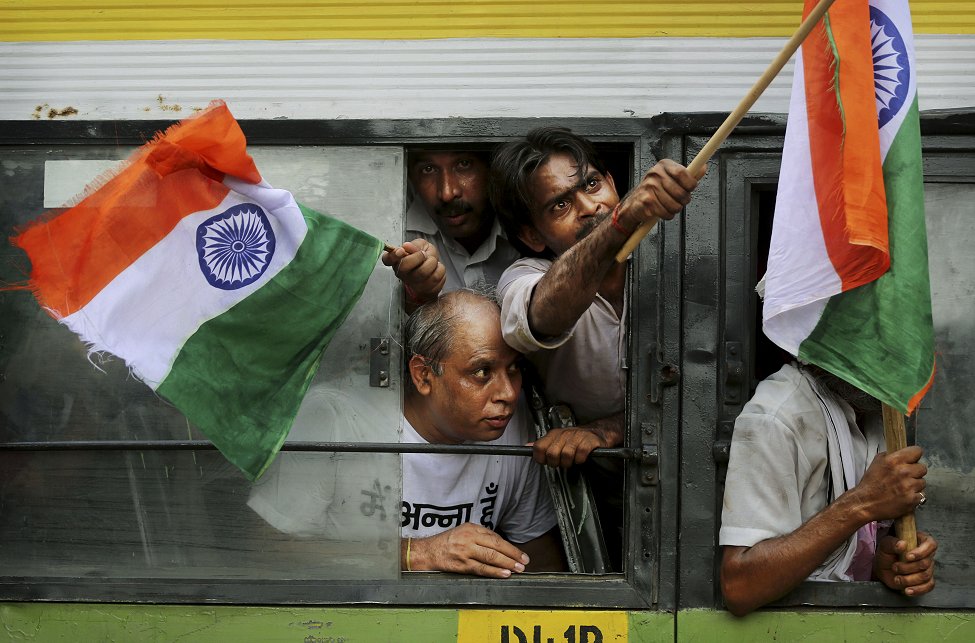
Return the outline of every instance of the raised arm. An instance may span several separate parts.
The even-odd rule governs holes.
[[[866,471],[861,482],[791,533],[762,541],[751,547],[729,546],[722,547],[721,588],[728,608],[733,614],[741,616],[783,596],[800,584],[835,550],[863,525],[874,520],[894,519],[911,511],[918,505],[919,492],[923,490],[926,467],[918,462],[923,451],[918,447],[909,447],[890,454],[878,454]]]
[[[671,220],[689,201],[698,181],[682,165],[665,158],[650,169],[640,183],[620,202],[615,226],[612,216],[608,216],[588,235],[558,257],[551,268],[536,286],[529,309],[529,325],[537,337],[558,337],[570,329],[591,304],[604,279],[612,268],[619,268],[615,261],[615,255],[626,241],[632,231],[641,224],[654,218]]]

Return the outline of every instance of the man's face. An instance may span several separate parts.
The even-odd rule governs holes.
[[[543,165],[538,168],[532,178],[532,228],[525,228],[519,238],[535,252],[542,252],[546,247],[559,256],[590,233],[596,225],[608,216],[619,201],[612,177],[608,174],[604,175],[589,166],[579,168],[571,156],[564,154],[555,154]]]
[[[817,376],[819,380],[835,393],[842,398],[857,412],[866,413],[879,412],[883,409],[880,401],[855,386],[836,376],[822,369],[817,369]]]
[[[498,311],[492,304],[473,308],[466,320],[459,324],[450,352],[442,363],[443,375],[429,374],[429,392],[425,397],[437,435],[433,442],[454,444],[466,441],[492,441],[502,436],[514,411],[521,390],[521,374],[518,364],[520,354],[509,347],[502,338]]]
[[[467,152],[421,151],[411,155],[411,165],[409,169],[409,178],[417,194],[423,201],[443,232],[448,236],[459,241],[474,240],[479,244],[492,222],[488,213],[488,195],[487,191],[489,168],[478,156]]]

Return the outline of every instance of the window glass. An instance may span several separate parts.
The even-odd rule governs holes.
[[[118,450],[61,450],[0,453],[0,494],[4,507],[0,530],[0,566],[6,575],[34,577],[330,579],[395,578],[399,567],[399,456],[392,454],[285,452],[254,486],[215,451]],[[206,439],[181,414],[129,375],[123,363],[90,358],[77,337],[43,313],[27,292],[0,292],[0,441],[159,440]],[[398,441],[401,398],[399,368],[386,368],[384,386],[369,386],[373,339],[398,338],[401,319],[391,272],[378,264],[364,294],[330,344],[289,437],[289,441]],[[403,204],[403,153],[397,147],[257,147],[250,150],[267,182],[290,191],[306,206],[341,219],[382,239],[400,239]],[[0,227],[5,235],[39,215],[48,203],[62,200],[104,170],[106,160],[124,158],[132,150],[108,146],[0,148],[5,187],[0,196]],[[0,281],[24,282],[27,261],[20,251],[6,246],[0,252]],[[386,343],[390,365],[399,364],[400,354],[396,341]],[[59,166],[53,161],[88,161]]]
[[[975,199],[975,183],[927,181],[925,185],[925,202],[936,357],[937,362],[934,383],[917,412],[916,441],[924,447],[928,471],[926,478],[928,502],[916,512],[917,528],[933,533],[939,541],[937,573],[938,588],[926,599],[951,604],[950,593],[971,585],[971,575],[965,572],[971,560],[970,545],[975,507],[972,494],[975,457],[970,428],[975,406],[971,383],[975,380],[975,325],[972,320],[975,298],[975,264],[971,250],[975,235],[971,222],[972,204]]]
[[[0,292],[0,443],[59,443],[52,449],[0,449],[0,567],[0,596],[9,600],[91,600],[273,602],[473,604],[555,606],[575,603],[635,608],[674,602],[658,596],[655,538],[658,508],[654,436],[644,421],[623,446],[648,449],[643,462],[612,460],[625,470],[617,492],[627,505],[622,566],[592,589],[586,579],[563,574],[541,576],[548,591],[538,594],[539,574],[519,575],[504,582],[442,574],[399,574],[401,474],[399,454],[308,451],[309,442],[398,442],[402,403],[401,292],[392,271],[378,265],[364,294],[324,356],[281,454],[255,485],[214,450],[150,447],[146,442],[206,440],[178,411],[129,374],[121,360],[91,358],[77,337],[46,315],[27,292]],[[339,125],[326,133],[297,123],[242,123],[253,144],[248,148],[269,184],[291,191],[303,205],[343,220],[393,245],[403,240],[406,185],[403,150],[440,139],[485,150],[502,137],[522,136],[528,126],[519,122],[484,125],[485,139],[472,136],[469,122],[400,123],[388,128],[391,146],[370,145],[382,136],[360,124]],[[0,191],[0,232],[8,235],[74,194],[136,148],[116,144],[115,134],[130,142],[146,137],[137,124],[93,122],[68,131],[39,127],[26,146],[20,133],[0,140],[0,162],[5,190]],[[596,140],[621,193],[651,162],[645,121],[569,123],[573,130]],[[29,268],[21,250],[0,243],[0,282],[24,283]],[[657,298],[631,298],[634,329],[655,327]],[[568,508],[593,521],[595,502],[567,494]],[[127,449],[88,449],[81,441],[134,441]],[[348,146],[278,145],[281,140],[327,141],[338,136]],[[374,365],[376,339],[386,339],[387,367]],[[633,270],[632,285],[640,286],[647,269]],[[369,385],[382,368],[385,386]],[[638,417],[658,419],[655,407]],[[645,290],[656,290],[652,279],[646,279]],[[657,265],[645,251],[645,266]],[[589,574],[610,571],[584,567]]]

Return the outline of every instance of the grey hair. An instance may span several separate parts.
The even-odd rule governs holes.
[[[489,303],[500,309],[494,288],[478,286],[453,291],[417,308],[409,318],[404,328],[405,358],[407,365],[414,355],[423,357],[437,376],[444,374],[442,363],[452,348],[455,332],[465,315],[466,303],[473,301],[480,301]]]

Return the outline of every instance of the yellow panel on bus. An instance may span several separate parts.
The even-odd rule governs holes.
[[[457,642],[462,643],[625,643],[628,639],[628,618],[626,612],[494,610],[460,610],[459,615]]]
[[[68,4],[34,0],[0,0],[0,41],[155,40],[207,39],[226,40],[297,40],[475,38],[780,37],[790,35],[801,22],[802,0],[761,0],[749,2],[707,1],[696,2],[620,0],[512,0],[502,1],[480,0],[375,0],[359,3],[342,0],[312,0],[282,5],[274,0],[169,0],[164,3],[134,3],[129,0],[80,1]],[[916,33],[975,33],[975,9],[969,0],[912,3]]]

